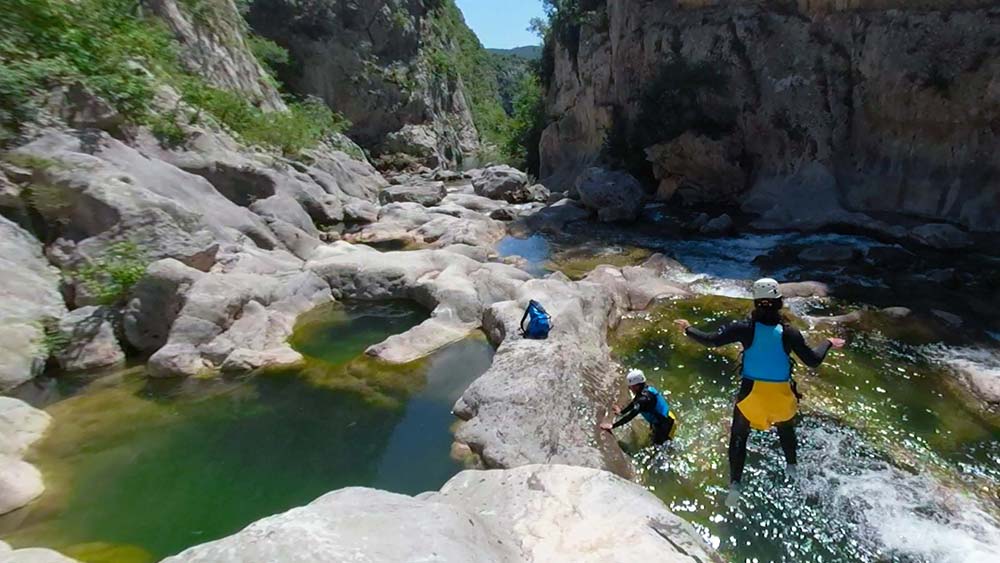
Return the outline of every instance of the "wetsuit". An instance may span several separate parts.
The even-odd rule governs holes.
[[[747,369],[760,370],[759,365],[768,365],[757,358],[752,358],[754,365],[749,365],[745,355],[741,383],[734,407],[729,450],[731,482],[741,481],[746,458],[746,448],[752,423],[741,409],[741,405],[754,391],[756,386],[782,385],[786,381],[790,394],[798,395],[791,377],[791,354],[795,353],[807,366],[814,367],[821,365],[832,345],[828,340],[813,348],[809,347],[800,331],[788,325],[769,324],[751,320],[731,323],[712,334],[690,327],[686,331],[687,336],[706,346],[716,347],[738,342],[742,344],[746,354],[753,346],[755,335],[760,331],[762,337],[780,338],[780,350],[788,364],[787,368],[773,361],[765,370],[769,373],[758,371],[754,374],[748,373]],[[797,463],[797,441],[795,433],[795,409],[797,405],[794,397],[788,397],[793,404],[790,411],[773,423],[777,429],[781,445],[787,464]]]
[[[648,385],[621,411],[619,419],[613,424],[612,428],[617,428],[626,424],[640,414],[649,422],[653,432],[653,444],[660,445],[672,438],[675,422],[668,405],[660,392],[654,387]]]

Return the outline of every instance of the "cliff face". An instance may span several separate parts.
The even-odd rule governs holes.
[[[552,121],[542,138],[542,176],[566,185],[583,166],[617,153],[636,158],[657,181],[661,200],[677,196],[687,203],[743,204],[749,212],[784,202],[804,208],[820,205],[866,212],[891,211],[921,218],[950,221],[975,231],[1000,231],[1000,20],[1000,10],[986,2],[954,2],[945,10],[939,2],[733,2],[647,2],[639,0],[584,1],[594,10],[565,33],[556,33],[553,74],[546,104]]]
[[[284,110],[285,106],[279,93],[261,66],[251,53],[246,42],[244,20],[237,11],[233,0],[198,0],[183,10],[176,0],[148,0],[145,4],[170,30],[181,46],[179,53],[181,61],[188,71],[199,75],[216,87],[242,93],[253,98],[258,106],[270,110]]]
[[[316,95],[352,121],[351,137],[376,154],[407,153],[419,157],[426,165],[456,164],[463,155],[478,149],[478,136],[461,76],[450,67],[453,44],[437,19],[446,2],[439,0],[383,0],[364,2],[337,0],[255,0],[247,18],[254,30],[287,48],[294,61],[281,78],[297,93]]]

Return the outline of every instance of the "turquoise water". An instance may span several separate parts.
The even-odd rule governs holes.
[[[384,366],[360,356],[365,347],[419,323],[427,314],[404,304],[332,307],[306,316],[293,339],[298,349],[312,357],[306,366],[224,379],[155,382],[144,379],[141,368],[97,382],[46,408],[55,419],[49,436],[40,443],[32,457],[45,474],[48,490],[37,502],[0,520],[0,536],[15,546],[40,545],[57,549],[84,561],[152,562],[193,545],[231,534],[254,520],[306,503],[331,490],[347,486],[369,486],[410,494],[438,488],[463,467],[450,458],[452,416],[449,409],[467,385],[490,366],[493,349],[482,339],[470,339],[451,346],[424,361],[401,367]]]

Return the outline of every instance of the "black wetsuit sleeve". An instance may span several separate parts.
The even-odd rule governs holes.
[[[641,393],[623,409],[618,420],[613,424],[612,428],[617,428],[628,423],[644,410],[649,409],[649,398],[646,393]]]
[[[689,327],[685,332],[686,335],[702,345],[713,347],[717,347],[739,342],[745,347],[749,346],[752,342],[753,338],[753,325],[746,321],[738,321],[725,326],[713,333],[702,331],[693,327]]]
[[[791,351],[805,363],[808,367],[817,367],[823,362],[832,345],[831,341],[827,340],[813,348],[807,344],[803,335],[799,330],[792,327],[786,327],[783,333],[783,338],[786,349]]]

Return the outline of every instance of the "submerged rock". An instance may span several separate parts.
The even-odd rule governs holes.
[[[505,471],[465,471],[454,477],[438,491],[412,497],[364,488],[347,488],[327,494],[308,505],[258,521],[235,535],[192,548],[163,563],[285,563],[350,560],[363,553],[365,561],[438,561],[443,562],[544,563],[566,561],[586,563],[631,562],[639,558],[670,563],[719,561],[690,525],[669,511],[656,497],[638,485],[602,471],[559,465],[533,465]]]
[[[78,562],[50,549],[38,548],[11,549],[6,543],[0,541],[0,563],[78,563]]]

